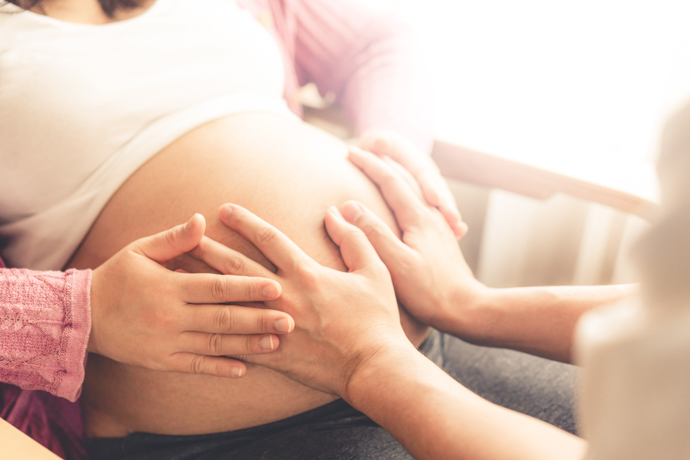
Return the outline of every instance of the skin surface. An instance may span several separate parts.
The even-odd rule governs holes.
[[[282,231],[318,263],[339,270],[345,270],[338,248],[329,239],[323,226],[323,216],[328,208],[355,199],[365,204],[397,232],[394,219],[375,186],[346,159],[347,147],[333,137],[293,119],[256,112],[223,118],[189,132],[160,152],[129,178],[107,204],[70,263],[71,268],[95,268],[130,242],[184,222],[197,211],[206,218],[208,236],[241,252],[269,268],[274,268],[254,246],[221,223],[216,213],[221,203],[232,202],[244,206]],[[248,365],[246,375],[239,379],[226,379],[210,376],[158,372],[115,362],[97,355],[89,356],[82,398],[87,436],[114,437],[137,431],[170,434],[198,434],[240,429],[286,418],[332,401],[335,397],[306,387],[263,367]],[[413,344],[420,345],[429,330],[401,310],[401,324]],[[211,271],[206,265],[187,257],[171,267],[197,271]]]
[[[196,213],[187,223],[136,241],[121,250],[92,273],[90,296],[91,324],[87,351],[124,363],[162,371],[205,373],[228,377],[239,377],[247,373],[243,362],[221,356],[272,352],[279,346],[280,338],[276,335],[291,332],[295,322],[286,314],[265,309],[238,306],[233,303],[276,299],[281,293],[280,284],[259,277],[225,276],[210,274],[179,273],[164,268],[166,262],[211,242],[205,235],[205,219]],[[204,261],[217,259],[223,246],[216,243],[202,255]]]
[[[415,318],[438,329],[479,345],[509,348],[564,362],[571,362],[573,334],[577,322],[583,313],[594,308],[620,301],[632,295],[636,289],[635,285],[532,287],[505,289],[491,289],[477,281],[465,261],[454,239],[453,233],[439,212],[422,201],[416,184],[407,171],[388,157],[380,157],[353,147],[348,158],[380,187],[382,194],[395,214],[397,223],[402,232],[402,238],[390,232],[387,225],[359,203],[346,203],[341,210],[346,220],[361,229],[368,237],[391,274],[398,298]]]
[[[391,277],[364,232],[346,222],[334,206],[325,217],[326,228],[333,241],[338,244],[349,273],[335,272],[316,263],[276,229],[237,205],[228,205],[219,211],[224,223],[249,239],[278,267],[276,278],[290,293],[266,304],[294,315],[296,327],[277,352],[252,358],[315,388],[340,395],[353,406],[369,416],[400,441],[415,458],[434,460],[580,460],[587,446],[581,439],[543,422],[492,404],[466,389],[415,349],[406,338],[399,324]],[[368,330],[362,330],[361,324],[372,325]]]
[[[275,280],[295,293],[266,303],[273,308],[289,313],[295,318],[296,328],[275,353],[251,357],[254,361],[279,370],[294,379],[324,391],[338,394],[354,407],[366,414],[399,440],[414,457],[419,459],[526,460],[577,460],[583,458],[587,446],[582,440],[545,423],[490,403],[463,387],[411,346],[397,320],[392,286],[396,285],[397,294],[413,301],[418,290],[426,296],[419,304],[409,306],[413,311],[436,320],[444,320],[446,309],[431,313],[443,299],[434,298],[438,287],[453,291],[448,283],[471,275],[460,255],[453,257],[452,252],[458,250],[452,231],[438,211],[425,205],[415,190],[415,183],[396,171],[392,163],[372,155],[354,151],[350,157],[379,185],[403,232],[403,243],[360,203],[348,202],[341,209],[331,208],[324,219],[328,233],[339,247],[349,270],[348,274],[336,273],[315,263],[280,232],[239,206],[227,205],[219,212],[225,224],[253,241],[278,268]],[[385,263],[391,271],[385,269],[379,256],[383,253],[397,255]],[[426,265],[430,262],[447,269],[436,273]],[[370,324],[375,331],[369,334],[362,331],[361,324]],[[536,307],[542,301],[537,296],[529,301]],[[548,313],[547,301],[538,308]],[[442,260],[450,260],[449,266],[442,265]],[[420,252],[432,257],[418,257]]]

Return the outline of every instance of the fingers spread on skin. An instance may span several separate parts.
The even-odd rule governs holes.
[[[327,213],[325,221],[327,230],[333,241],[339,246],[343,260],[350,272],[357,271],[370,266],[380,264],[381,261],[376,252],[364,233],[355,226],[346,222],[336,207],[331,207]]]
[[[432,199],[429,198],[431,195],[436,203],[434,206],[439,210],[457,238],[464,236],[467,231],[467,225],[463,222],[454,198],[452,194],[446,185],[442,183],[443,179],[439,176],[433,173],[429,173],[420,178],[420,184],[426,201],[432,204]]]
[[[133,243],[132,249],[137,252],[149,258],[158,262],[163,263],[191,250],[198,245],[204,234],[206,225],[204,217],[200,214],[195,214],[187,223],[145,238]]]
[[[182,330],[187,331],[210,333],[237,334],[259,334],[266,333],[283,334],[291,332],[294,328],[294,320],[288,313],[260,308],[244,307],[232,305],[228,306],[212,305],[189,305],[182,317],[183,325]]]
[[[342,215],[346,220],[360,229],[366,236],[376,251],[379,257],[390,270],[411,251],[393,232],[390,228],[365,206],[355,201],[348,201],[341,207],[342,211]]]
[[[195,332],[186,332],[180,336],[181,350],[195,354],[211,356],[230,356],[256,354],[272,352],[278,348],[280,342],[278,336],[270,334],[260,335],[242,335],[210,334]]]
[[[370,153],[351,149],[348,158],[368,176],[379,188],[385,200],[391,208],[401,229],[405,231],[411,226],[418,225],[421,219],[425,218],[429,210],[419,199],[400,174],[392,168],[383,160]]]
[[[270,262],[281,270],[288,270],[302,263],[308,263],[311,259],[294,243],[281,232],[252,213],[238,205],[227,204],[220,207],[219,214],[221,219],[225,225],[241,234],[258,248]]]
[[[425,171],[417,176],[417,180],[423,193],[424,198],[429,205],[439,207],[448,197],[444,190],[448,191],[444,184],[440,184],[443,180],[440,175],[437,174],[432,171]],[[452,195],[449,196],[452,200]]]
[[[264,278],[227,275],[203,274],[188,274],[174,273],[182,290],[181,296],[185,302],[196,304],[274,300],[281,295],[281,286],[275,281]]]
[[[171,356],[171,370],[186,373],[215,375],[216,376],[236,378],[246,375],[247,370],[245,364],[235,359],[217,357],[183,352],[177,353]]]
[[[203,261],[211,267],[224,274],[232,275],[272,277],[273,273],[258,263],[238,252],[207,237],[203,237],[200,243],[189,253],[194,257]]]
[[[382,160],[399,174],[406,182],[410,188],[419,199],[424,201],[425,199],[419,182],[413,177],[411,173],[404,168],[398,163],[389,156],[379,156]]]
[[[391,158],[416,178],[425,171],[437,169],[436,165],[415,146],[407,140],[394,132],[384,131],[377,134],[374,139],[370,143],[372,147],[370,151],[378,156],[387,156]]]
[[[468,227],[466,223],[462,221],[461,215],[459,213],[455,205],[450,205],[443,203],[437,208],[441,213],[446,221],[450,226],[456,238],[459,239],[463,237],[468,231]]]
[[[467,231],[467,226],[462,220],[453,196],[441,176],[438,167],[431,159],[419,152],[415,146],[405,139],[393,132],[385,131],[375,131],[364,134],[360,143],[360,147],[381,157],[388,156],[405,169],[420,186],[425,200],[429,205],[437,207],[444,216],[458,238],[462,237]]]

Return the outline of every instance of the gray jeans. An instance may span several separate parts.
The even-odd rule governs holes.
[[[232,460],[239,459],[286,460],[307,459],[311,460],[412,459],[405,449],[391,436],[367,417],[355,410],[341,399],[332,403],[278,422],[231,432],[192,436],[172,436],[143,433],[134,433],[122,438],[100,438],[88,440],[87,448],[92,459],[165,460]],[[468,344],[454,337],[434,331],[419,349],[466,387],[490,401],[548,422],[572,433],[576,431],[573,413],[574,398],[573,393],[576,370],[573,366],[558,363],[513,351],[480,347]]]

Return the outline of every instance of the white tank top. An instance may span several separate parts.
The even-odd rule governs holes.
[[[157,0],[150,9],[136,18],[104,25],[88,25],[64,22],[7,5],[0,7],[0,248],[7,265],[41,270],[62,268],[111,196],[130,175],[157,152],[188,131],[208,121],[234,113],[259,110],[291,114],[282,98],[284,82],[281,56],[275,40],[251,15],[231,0]]]

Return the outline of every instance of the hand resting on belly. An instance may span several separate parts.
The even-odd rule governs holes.
[[[345,270],[338,248],[328,238],[322,222],[327,209],[354,198],[365,204],[397,232],[395,221],[376,187],[346,159],[347,147],[335,138],[298,121],[277,115],[256,112],[227,117],[202,126],[184,135],[156,155],[131,176],[109,201],[70,263],[71,268],[94,268],[135,239],[158,232],[184,221],[195,212],[203,214],[208,222],[207,235],[270,268],[270,264],[253,245],[223,225],[216,216],[220,204],[232,202],[247,208],[282,231],[315,260],[325,266]],[[82,399],[87,435],[103,437],[123,436],[134,431],[168,434],[199,434],[239,429],[279,420],[330,402],[334,397],[306,387],[264,367],[249,365],[246,376],[233,380],[210,376],[157,372],[120,364],[93,354],[89,358]],[[401,311],[401,322],[408,337],[417,345],[427,336],[428,329]],[[193,266],[196,271],[211,270],[204,266]]]

